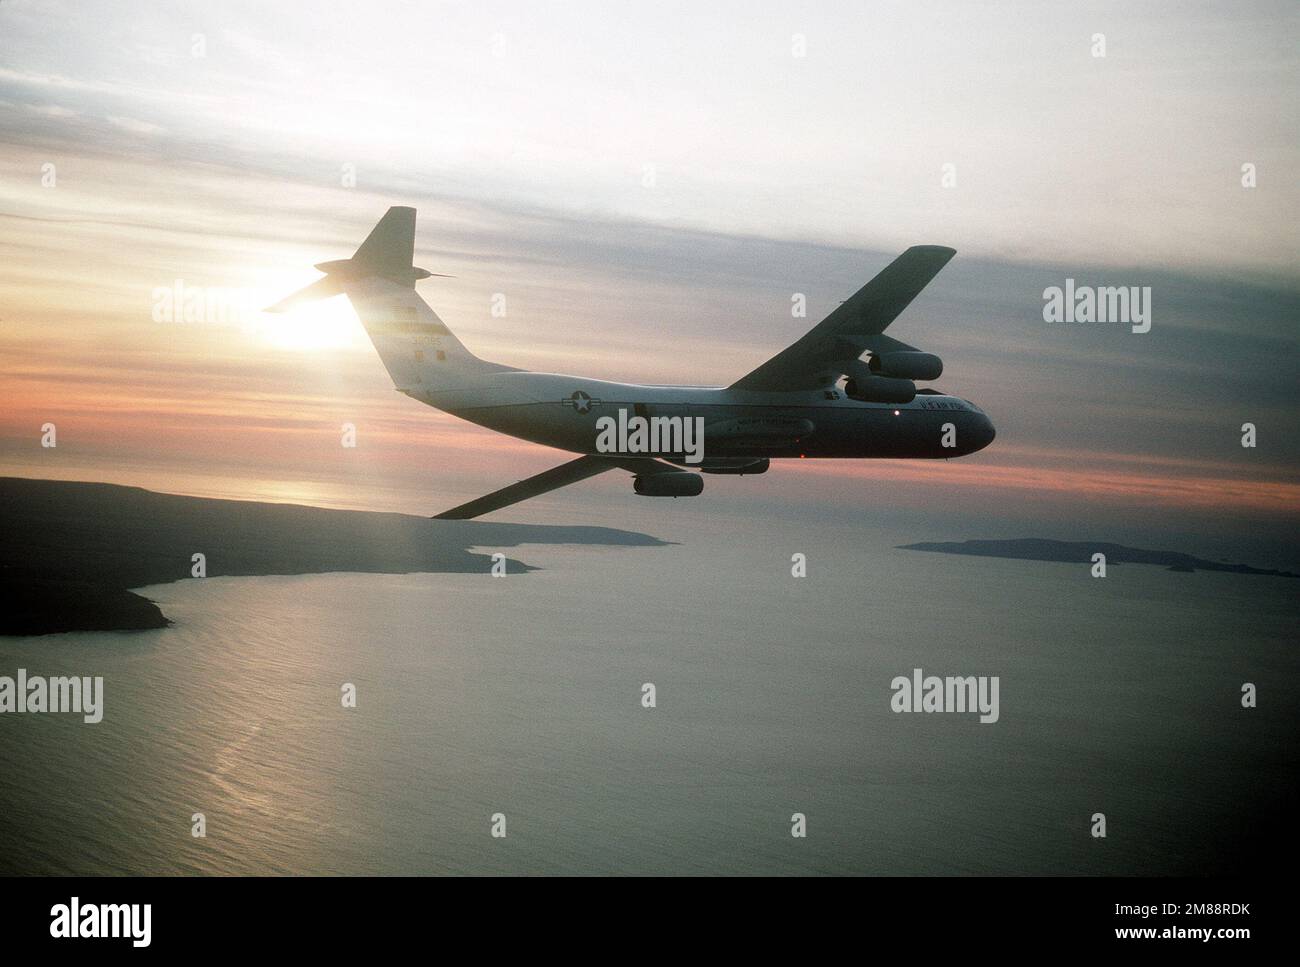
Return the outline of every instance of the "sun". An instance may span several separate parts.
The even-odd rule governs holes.
[[[275,348],[294,351],[307,352],[365,347],[364,332],[347,298],[338,296],[316,302],[282,313],[259,312],[257,319],[257,335]]]

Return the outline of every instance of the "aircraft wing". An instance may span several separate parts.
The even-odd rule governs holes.
[[[768,391],[785,391],[820,388],[836,381],[845,371],[840,364],[855,359],[868,349],[878,352],[905,351],[914,348],[882,333],[956,253],[949,247],[924,245],[910,247],[820,323],[797,341],[732,385],[732,389]]]
[[[652,458],[627,457],[596,455],[586,455],[436,515],[434,519],[464,520],[478,517],[482,515],[611,470],[621,468],[638,475],[644,475],[676,471],[680,468]]]

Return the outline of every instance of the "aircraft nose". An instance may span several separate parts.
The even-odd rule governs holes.
[[[980,412],[976,427],[976,443],[975,450],[981,450],[988,446],[994,439],[996,435],[996,431],[994,426],[986,414]]]

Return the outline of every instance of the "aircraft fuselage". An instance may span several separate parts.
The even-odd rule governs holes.
[[[661,417],[703,420],[703,465],[749,458],[942,458],[967,455],[988,446],[995,434],[989,418],[974,404],[954,396],[923,390],[911,402],[894,404],[866,402],[846,397],[841,388],[788,392],[757,392],[715,387],[637,385],[546,373],[504,372],[482,375],[462,385],[422,391],[412,386],[406,394],[472,423],[536,443],[576,453],[621,452],[597,449],[601,417]],[[671,460],[672,453],[657,454]]]

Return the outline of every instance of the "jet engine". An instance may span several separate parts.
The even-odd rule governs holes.
[[[845,394],[850,398],[867,402],[890,403],[907,403],[912,401],[916,394],[915,384],[910,380],[868,375],[863,378],[850,378],[845,385]]]
[[[844,372],[849,377],[845,385],[845,392],[850,398],[868,402],[889,403],[907,403],[912,401],[916,394],[915,384],[911,380],[894,378],[878,375],[872,372],[868,365],[860,360],[852,360],[844,365]]]
[[[703,479],[699,474],[685,471],[672,471],[654,474],[637,475],[634,479],[634,490],[636,494],[646,496],[666,496],[675,497],[699,495],[703,489]]]
[[[869,368],[873,372],[883,376],[911,380],[936,380],[941,376],[943,369],[942,360],[937,355],[919,351],[895,351],[873,355]]]

